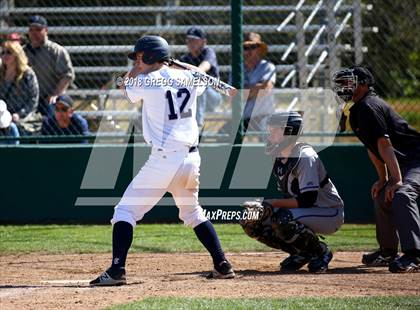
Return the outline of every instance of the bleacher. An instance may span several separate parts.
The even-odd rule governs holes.
[[[221,68],[221,78],[226,80],[230,69],[231,60],[230,17],[230,6],[210,1],[186,1],[166,0],[164,5],[149,5],[155,1],[144,1],[144,6],[132,5],[138,3],[129,0],[109,1],[102,1],[105,6],[99,6],[97,1],[91,0],[64,2],[23,0],[25,1],[3,1],[0,9],[2,24],[0,35],[14,32],[27,33],[27,17],[34,14],[44,15],[49,23],[48,31],[50,39],[66,47],[70,54],[77,75],[73,87],[67,92],[80,102],[80,108],[85,116],[111,115],[111,118],[119,113],[119,101],[123,100],[123,96],[116,88],[115,79],[127,71],[131,64],[126,55],[131,49],[137,38],[145,34],[159,34],[164,36],[172,46],[172,51],[175,57],[186,52],[185,39],[186,30],[192,25],[200,25],[208,34],[208,45],[216,50]],[[246,2],[243,8],[244,32],[258,32],[269,46],[268,59],[276,64],[277,74],[276,93],[293,92],[295,88],[302,87],[302,78],[312,74],[311,80],[303,86],[326,86],[332,61],[338,66],[342,57],[352,57],[355,41],[354,31],[362,31],[353,27],[346,21],[342,26],[339,40],[334,40],[334,46],[326,39],[331,31],[335,31],[348,14],[360,8],[360,1],[304,1],[289,1],[289,5],[253,5]],[[298,20],[285,23],[286,19],[296,12],[307,20],[303,30]],[[224,109],[208,117],[229,117],[229,106]],[[303,61],[301,53],[305,51],[309,52]],[[337,18],[331,21],[331,9]],[[325,51],[330,52],[328,60],[325,60]],[[298,42],[299,35],[307,38]],[[214,3],[219,5],[201,5]],[[331,55],[333,47],[335,55]]]

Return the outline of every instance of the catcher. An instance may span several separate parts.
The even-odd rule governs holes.
[[[274,164],[273,173],[277,181],[278,188],[285,196],[280,199],[266,199],[262,201],[245,202],[243,206],[249,212],[261,212],[257,221],[241,221],[240,223],[247,235],[271,247],[287,252],[290,256],[280,263],[280,272],[295,272],[307,264],[309,272],[316,273],[322,273],[328,271],[328,265],[333,256],[331,251],[325,243],[320,241],[316,234],[332,234],[340,228],[344,220],[344,209],[343,202],[327,173],[318,155],[310,145],[296,142],[302,130],[302,116],[297,112],[283,112],[272,115],[268,121],[268,135],[266,147],[266,154],[274,157]]]

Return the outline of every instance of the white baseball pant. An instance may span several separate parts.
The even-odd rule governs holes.
[[[114,224],[119,221],[124,221],[129,223],[135,228],[136,222],[142,219],[146,213],[156,205],[166,192],[171,193],[179,210],[179,217],[185,224],[193,228],[207,220],[201,207],[198,202],[200,157],[198,150],[189,153],[189,147],[183,147],[182,149],[172,150],[165,150],[158,148],[153,148],[148,160],[131,182],[120,201],[114,210],[114,214],[111,223]]]

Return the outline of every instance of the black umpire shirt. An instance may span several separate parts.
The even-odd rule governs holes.
[[[388,137],[392,143],[397,159],[400,164],[412,160],[420,160],[420,134],[413,128],[383,100],[377,96],[372,89],[366,95],[353,105],[350,109],[350,124],[355,134],[365,146],[383,162],[378,150],[378,139],[382,137]]]

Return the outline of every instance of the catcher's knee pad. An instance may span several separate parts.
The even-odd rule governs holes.
[[[294,220],[293,215],[290,210],[281,208],[272,215],[272,226],[273,230],[277,235],[280,238],[286,242],[289,243],[293,242],[299,232],[300,227],[298,222]]]
[[[284,208],[281,208],[274,212],[272,216],[272,220],[279,223],[280,224],[286,224],[295,220],[294,219],[292,212],[288,209]]]

